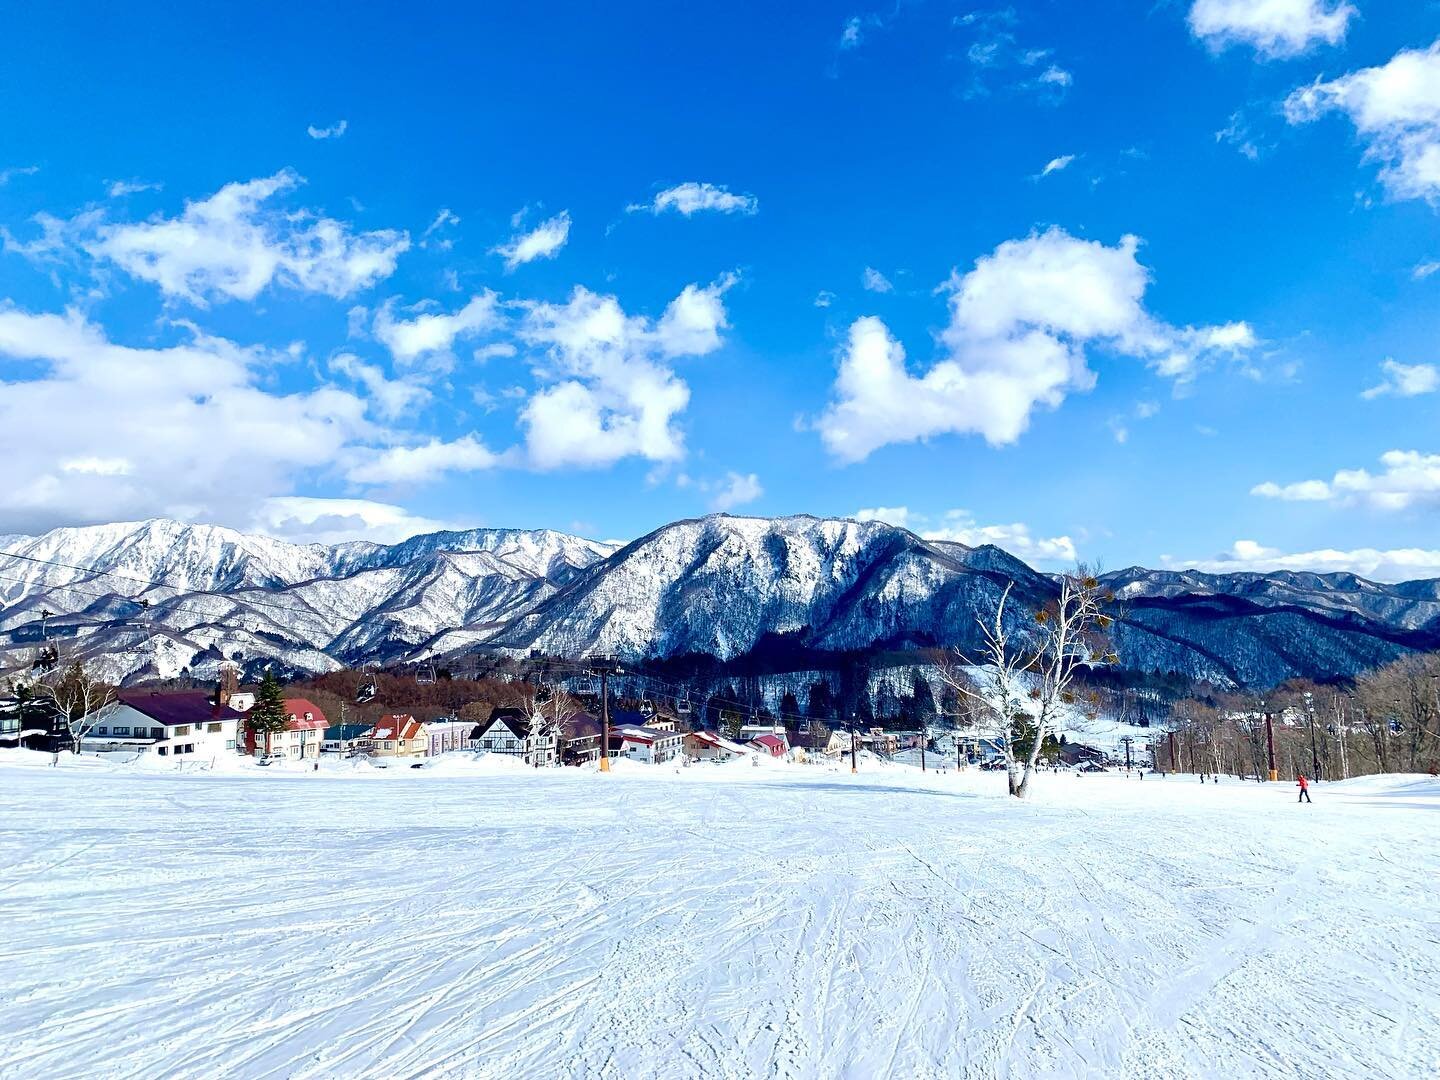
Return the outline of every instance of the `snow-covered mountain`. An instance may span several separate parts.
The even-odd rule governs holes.
[[[134,680],[149,676],[173,677],[186,667],[203,673],[223,658],[272,659],[296,671],[322,671],[368,660],[396,661],[443,629],[478,626],[488,629],[539,602],[614,550],[614,546],[546,530],[483,529],[429,534],[397,544],[299,545],[215,526],[153,521],[56,530],[41,537],[12,539],[0,548],[0,642],[9,646],[6,669],[26,660],[42,632],[41,610],[54,612],[43,629],[73,655],[92,657],[109,676]]]
[[[298,545],[217,527],[164,520],[69,529],[0,543],[0,641],[11,668],[27,661],[41,634],[41,610],[52,611],[45,627],[67,655],[89,657],[111,677],[173,676],[185,668],[204,675],[221,659],[270,660],[300,672],[364,663],[456,658],[477,648],[572,657],[608,651],[636,660],[697,656],[802,671],[844,655],[974,642],[976,620],[1012,584],[1016,619],[1053,592],[1052,580],[999,549],[929,541],[885,523],[807,517],[763,519],[719,515],[670,524],[621,548],[555,532],[491,529],[429,534],[397,544]],[[1295,675],[1346,676],[1417,649],[1440,648],[1440,581],[1382,585],[1349,575],[1279,574],[1216,575],[1132,568],[1106,576],[1122,603],[1114,635],[1125,666],[1241,685],[1267,685]]]

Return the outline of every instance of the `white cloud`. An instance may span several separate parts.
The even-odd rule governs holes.
[[[480,347],[473,351],[473,359],[479,363],[484,363],[493,358],[503,358],[515,356],[518,350],[515,345],[507,342],[493,342]]]
[[[1266,573],[1281,571],[1327,573],[1351,573],[1367,578],[1387,582],[1440,577],[1440,551],[1414,548],[1383,550],[1368,548],[1349,550],[1323,549],[1299,553],[1285,553],[1279,549],[1266,547],[1250,540],[1239,540],[1229,552],[1208,560],[1181,560],[1166,556],[1161,561],[1169,568],[1198,570],[1211,573],[1255,572]]]
[[[1379,177],[1393,198],[1440,200],[1440,40],[1425,49],[1402,50],[1384,65],[1363,69],[1328,82],[1321,80],[1293,92],[1285,102],[1285,114],[1291,124],[1305,123],[1334,110],[1346,113],[1367,145],[1365,158],[1383,163]]]
[[[650,204],[632,204],[626,209],[630,212],[648,211],[657,215],[672,209],[687,218],[699,212],[737,213],[751,215],[758,213],[758,199],[753,195],[731,193],[726,186],[700,182],[686,182],[659,192]]]
[[[852,516],[859,522],[879,522],[916,531],[923,539],[959,543],[972,547],[995,545],[1028,562],[1075,564],[1079,558],[1071,537],[1035,538],[1026,524],[979,525],[969,511],[957,509],[945,512],[937,522],[924,514],[913,513],[907,506],[860,509]]]
[[[441,250],[450,250],[453,246],[453,239],[443,235],[438,235],[444,230],[460,223],[461,218],[448,208],[442,208],[435,218],[422,234],[420,245],[423,248],[435,247]]]
[[[814,300],[814,306],[821,308],[827,308],[831,306],[836,298],[834,293],[828,290],[820,290],[817,294]]]
[[[863,24],[861,18],[857,16],[847,20],[843,27],[839,43],[839,47],[843,50],[853,49],[859,46],[863,39]]]
[[[1003,525],[979,525],[967,510],[950,510],[944,516],[943,523],[937,528],[922,530],[920,534],[924,539],[960,543],[970,547],[989,545],[997,546],[1026,562],[1074,564],[1078,561],[1078,555],[1071,537],[1037,538],[1032,536],[1029,527],[1022,523]]]
[[[270,177],[227,185],[207,199],[188,203],[179,218],[157,216],[139,224],[99,224],[83,246],[92,256],[114,262],[133,276],[157,284],[165,294],[203,306],[211,298],[251,300],[270,285],[345,298],[392,274],[399,255],[410,247],[408,234],[390,229],[355,233],[348,224],[308,212],[287,212],[268,206],[269,200],[304,183],[293,171],[283,170]]]
[[[417,535],[462,527],[456,524],[413,515],[400,506],[363,499],[290,496],[265,499],[245,528],[296,543],[315,543],[331,545],[357,539],[384,544],[397,543]]]
[[[133,472],[133,465],[128,459],[121,457],[102,458],[98,457],[85,457],[61,461],[60,466],[63,472],[105,476],[124,476]]]
[[[862,272],[861,281],[862,287],[868,291],[884,294],[893,292],[893,285],[886,276],[876,269],[867,266]]]
[[[321,140],[343,137],[348,128],[348,120],[342,119],[334,124],[323,128],[312,125],[307,126],[307,133],[312,139]]]
[[[666,363],[675,357],[706,355],[721,346],[720,331],[728,326],[721,295],[736,279],[730,274],[708,287],[687,286],[657,321],[626,314],[616,299],[577,287],[566,304],[529,302],[519,333],[522,340],[543,351],[544,360],[536,369],[537,378],[548,384],[528,401],[521,413],[530,463],[538,469],[552,469],[567,465],[600,467],[633,455],[657,462],[674,462],[684,456],[683,437],[673,420],[689,404],[689,388]]]
[[[1328,501],[1332,495],[1330,486],[1324,481],[1312,480],[1283,485],[1268,481],[1257,485],[1251,489],[1251,494],[1262,497],[1294,502],[1317,501]]]
[[[425,443],[413,446],[398,446],[375,452],[365,452],[358,463],[350,467],[346,475],[350,482],[367,485],[420,484],[432,481],[448,473],[487,470],[503,463],[504,457],[489,450],[477,436],[472,433],[449,442],[433,437]]]
[[[39,172],[39,166],[26,166],[22,167],[13,167],[0,169],[0,187],[6,186],[11,180],[17,177],[33,175]]]
[[[1251,46],[1262,56],[1276,58],[1296,56],[1316,43],[1337,44],[1343,40],[1350,20],[1358,14],[1356,8],[1343,0],[1195,0],[1187,19],[1193,34],[1217,51],[1238,43]]]
[[[1253,135],[1242,111],[1237,111],[1232,114],[1226,127],[1217,131],[1214,136],[1217,143],[1225,143],[1234,147],[1243,156],[1252,161],[1258,160],[1265,148]]]
[[[757,475],[753,473],[743,475],[732,471],[726,475],[723,482],[711,497],[710,506],[714,511],[723,512],[754,502],[763,496],[764,490]]]
[[[1042,169],[1039,176],[1043,178],[1057,172],[1064,170],[1075,161],[1076,155],[1070,154],[1051,159]]]
[[[881,522],[901,528],[909,528],[910,512],[908,507],[901,507],[885,507],[867,508],[859,510],[853,515],[855,520],[862,522]]]
[[[562,212],[542,222],[534,230],[516,235],[507,243],[492,249],[492,253],[501,255],[504,259],[508,270],[514,270],[519,266],[541,258],[552,258],[567,244],[571,221],[569,212]]]
[[[387,347],[397,362],[408,365],[424,358],[438,358],[448,363],[455,340],[492,330],[501,325],[498,298],[494,292],[488,290],[476,295],[460,310],[449,314],[423,312],[408,320],[395,317],[396,302],[392,297],[376,311],[372,327],[375,338]]]
[[[1440,368],[1430,364],[1405,365],[1387,357],[1380,366],[1384,377],[1380,383],[1363,391],[1361,397],[1368,400],[1387,395],[1410,397],[1433,393],[1440,389]]]
[[[1412,271],[1412,278],[1418,281],[1427,279],[1440,271],[1440,261],[1426,260],[1416,265]]]
[[[379,366],[365,363],[353,354],[343,353],[332,358],[329,365],[332,370],[351,379],[365,387],[379,417],[386,420],[395,420],[403,417],[428,403],[431,398],[430,392],[424,387],[406,379],[390,379]]]
[[[33,314],[0,304],[0,356],[34,362],[6,383],[0,398],[0,428],[7,438],[7,485],[0,511],[0,531],[36,531],[77,521],[115,521],[165,515],[188,519],[243,520],[264,498],[290,490],[298,476],[325,471],[371,431],[361,398],[330,386],[291,394],[269,393],[259,387],[270,368],[292,362],[290,357],[203,335],[192,328],[188,340],[161,348],[135,348],[116,344],[79,313]]]
[[[1097,346],[1142,359],[1161,374],[1182,382],[1192,378],[1212,356],[1243,353],[1257,342],[1247,323],[1178,328],[1153,318],[1141,303],[1151,275],[1137,260],[1139,239],[1127,235],[1114,247],[1075,238],[1058,228],[1002,244],[963,277],[955,273],[947,284],[952,321],[940,337],[946,355],[920,377],[907,371],[904,351],[880,319],[868,316],[853,323],[840,361],[835,400],[816,425],[831,453],[842,462],[858,462],[883,445],[920,440],[946,433],[979,433],[995,446],[1014,442],[1025,430],[1035,407],[1056,408],[1070,392],[1090,390],[1096,377],[1086,364],[1086,346]]]
[[[1020,19],[1014,7],[1009,5],[995,9],[973,11],[952,19],[953,25],[974,35],[965,53],[971,67],[971,81],[962,93],[967,99],[988,96],[994,84],[1009,90],[1033,92],[1044,102],[1055,104],[1062,100],[1073,81],[1072,73],[1053,61],[1055,49],[1022,45],[1017,38],[1017,29]]]
[[[156,182],[146,182],[138,180],[117,180],[108,182],[107,190],[109,197],[113,199],[150,191],[157,191],[163,189],[163,184]]]
[[[1392,450],[1381,455],[1382,473],[1374,474],[1364,469],[1339,470],[1330,481],[1310,480],[1284,485],[1269,481],[1256,485],[1250,493],[1261,497],[1291,501],[1325,501],[1348,505],[1365,505],[1385,511],[1403,510],[1418,505],[1440,502],[1440,454],[1423,454],[1417,451]]]

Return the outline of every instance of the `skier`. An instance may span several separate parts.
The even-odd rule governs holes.
[[[1312,803],[1308,792],[1309,782],[1303,774],[1297,776],[1297,782],[1299,789],[1299,794],[1297,802]]]

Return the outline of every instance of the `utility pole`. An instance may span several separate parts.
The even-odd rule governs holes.
[[[857,746],[854,715],[852,711],[849,718],[849,726],[851,741],[852,774],[858,773],[856,745]]]
[[[1168,734],[1168,742],[1170,765],[1170,771],[1177,774],[1179,770],[1176,748],[1176,740],[1174,731],[1172,729]]]
[[[1278,781],[1278,771],[1276,763],[1274,743],[1273,718],[1267,706],[1262,703],[1266,737],[1267,749],[1268,779],[1272,782]]]
[[[1132,770],[1132,757],[1131,750],[1133,741],[1132,736],[1126,735],[1121,740],[1125,750],[1125,758],[1127,774]]]
[[[1317,748],[1315,718],[1312,693],[1307,691],[1304,695],[1305,704],[1309,722],[1312,753],[1312,768],[1311,779],[1320,780],[1320,767]]]
[[[601,681],[602,740],[600,751],[599,770],[606,773],[610,772],[609,757],[610,731],[608,701],[608,680],[611,675],[622,673],[622,669],[615,657],[600,657],[590,663],[590,674],[598,675]]]

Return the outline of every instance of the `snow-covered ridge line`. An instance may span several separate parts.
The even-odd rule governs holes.
[[[1015,591],[1017,617],[1053,594],[1055,581],[998,548],[934,542],[885,523],[797,516],[773,519],[716,515],[668,524],[622,547],[547,530],[481,529],[420,535],[397,544],[299,544],[211,525],[193,525],[164,519],[59,530],[0,545],[0,654],[11,669],[24,662],[39,635],[42,609],[56,613],[45,625],[71,655],[94,658],[108,675],[133,681],[190,670],[204,676],[223,658],[276,662],[295,671],[323,670],[370,661],[454,660],[475,649],[574,657],[606,651],[634,660],[703,656],[726,661],[761,657],[772,671],[805,671],[841,655],[962,645],[1008,584]],[[1418,649],[1440,648],[1440,581],[1384,585],[1342,574],[1212,574],[1132,568],[1105,575],[1120,600],[1116,642],[1125,665],[1233,685],[1269,685],[1295,675],[1350,675]]]

